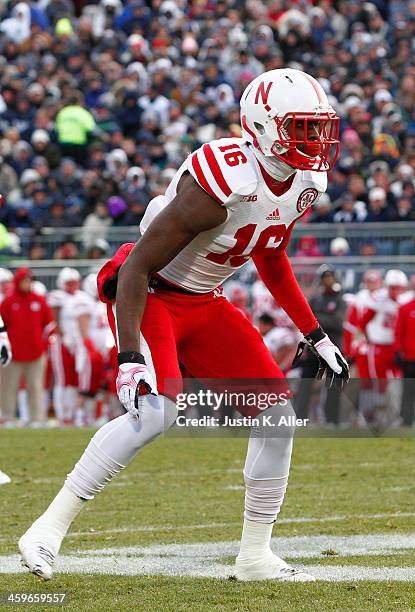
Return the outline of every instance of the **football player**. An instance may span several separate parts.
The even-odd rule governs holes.
[[[368,362],[368,345],[366,336],[361,326],[361,322],[366,310],[372,302],[373,296],[383,286],[383,279],[381,273],[377,270],[367,270],[364,274],[362,280],[363,287],[354,295],[352,295],[347,311],[345,320],[343,326],[343,352],[350,363],[354,363],[358,374],[360,388],[358,402],[358,408],[355,423],[356,426],[362,426],[366,423],[361,417],[373,409],[373,397],[372,382],[369,377]]]
[[[294,359],[298,343],[301,338],[301,334],[294,328],[287,317],[285,322],[280,316],[278,321],[274,321],[269,314],[265,313],[258,318],[258,327],[260,332],[263,337],[264,342],[270,351],[276,362],[285,374],[290,370]]]
[[[12,354],[11,347],[6,328],[3,321],[0,316],[0,366],[3,367],[7,366],[12,360]],[[5,473],[0,470],[0,485],[7,484],[11,482],[11,478]],[[4,381],[4,377],[2,378],[2,385]]]
[[[385,286],[371,293],[370,298],[366,300],[364,312],[361,317],[360,326],[365,333],[367,340],[367,350],[366,371],[362,368],[360,374],[363,379],[371,380],[372,387],[376,390],[372,393],[370,405],[369,400],[363,408],[366,419],[376,421],[385,409],[387,402],[386,392],[389,380],[400,376],[400,367],[396,364],[394,344],[395,338],[395,328],[398,311],[401,300],[408,288],[408,280],[406,274],[400,270],[391,269],[386,272],[384,282]]]
[[[89,426],[95,420],[96,408],[96,398],[102,387],[105,373],[104,371],[105,361],[108,356],[108,338],[111,334],[108,324],[105,306],[102,302],[98,300],[97,281],[97,274],[91,273],[85,277],[82,285],[83,291],[90,297],[90,313],[88,336],[84,340],[84,347],[86,351],[83,368],[85,372],[82,394],[86,397],[84,401],[85,417],[86,422]]]
[[[106,299],[116,299],[116,324],[119,350],[117,392],[128,413],[106,424],[96,433],[55,499],[18,542],[24,564],[35,574],[49,580],[61,542],[75,516],[145,446],[174,423],[177,413],[174,397],[166,382],[169,378],[180,382],[179,360],[196,379],[272,379],[287,392],[287,383],[259,334],[246,317],[223,296],[219,286],[251,258],[267,288],[292,319],[320,359],[321,369],[329,383],[341,384],[348,379],[348,364],[318,323],[296,281],[285,250],[295,223],[326,189],[328,172],[339,154],[339,120],[320,84],[310,75],[290,68],[266,72],[249,84],[241,99],[242,138],[225,138],[205,144],[186,159],[165,191],[150,203],[141,224],[142,237],[128,255],[117,276],[106,281]],[[263,435],[263,428],[253,426],[248,445],[244,474],[246,488],[244,522],[235,571],[238,580],[314,580],[312,576],[287,564],[270,550],[272,527],[280,510],[288,481],[292,444],[292,429],[279,436]],[[266,408],[267,422],[277,425],[283,409],[280,403]],[[250,409],[249,416],[257,416],[262,411]]]
[[[49,355],[53,376],[53,404],[56,417],[60,424],[63,425],[70,423],[70,416],[72,412],[72,392],[64,389],[69,388],[68,382],[68,368],[63,366],[66,361],[65,348],[62,343],[62,331],[60,326],[61,318],[61,310],[66,298],[67,294],[64,288],[64,283],[65,275],[62,276],[63,270],[68,270],[65,268],[59,272],[57,280],[57,288],[50,291],[47,295],[47,301],[53,312],[57,323],[57,327],[54,334],[49,337]]]
[[[12,292],[13,288],[13,274],[10,270],[0,267],[0,305],[7,296]],[[5,374],[3,370],[0,370],[0,390],[5,381]],[[3,478],[4,483],[10,482],[9,476],[4,475],[4,477],[0,474],[0,484]],[[1,397],[0,395],[0,413],[1,411]],[[3,197],[0,193],[0,199]]]
[[[88,359],[88,354],[90,323],[93,307],[92,299],[81,289],[81,275],[75,268],[64,267],[59,273],[57,279],[58,290],[53,292],[49,296],[49,303],[54,305],[58,310],[60,338],[55,338],[51,346],[51,354],[55,377],[55,385],[61,389],[62,393],[63,415],[58,409],[59,418],[66,424],[72,423],[74,418],[78,425],[82,425],[84,416],[82,408],[84,401],[84,396],[78,394],[79,390],[81,394],[89,392],[91,370]],[[55,388],[54,399],[58,399]]]

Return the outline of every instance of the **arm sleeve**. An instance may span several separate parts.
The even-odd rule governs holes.
[[[253,259],[259,274],[264,283],[277,302],[285,311],[297,327],[304,335],[308,334],[318,326],[318,322],[298,284],[285,250],[281,250],[255,256],[254,255]]]

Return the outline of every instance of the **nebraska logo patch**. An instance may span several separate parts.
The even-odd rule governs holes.
[[[318,191],[314,188],[306,188],[299,196],[297,202],[297,211],[301,213],[313,203],[317,199],[318,195]]]

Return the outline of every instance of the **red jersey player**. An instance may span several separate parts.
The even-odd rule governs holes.
[[[339,121],[320,84],[309,75],[291,68],[267,72],[249,84],[241,99],[242,139],[229,138],[205,144],[185,160],[163,195],[155,198],[149,205],[141,225],[142,236],[121,267],[118,279],[109,279],[107,299],[116,298],[119,373],[117,383],[118,395],[128,413],[104,425],[95,435],[54,501],[19,540],[23,561],[32,573],[50,579],[53,563],[68,527],[81,508],[147,444],[176,421],[177,408],[166,386],[166,379],[180,380],[179,360],[195,378],[226,379],[274,379],[286,390],[283,374],[251,323],[218,290],[222,282],[252,258],[265,285],[294,322],[318,356],[329,383],[348,380],[348,366],[340,352],[321,329],[297,283],[285,251],[294,224],[326,189],[326,174],[337,158],[339,146]],[[314,580],[310,575],[287,564],[270,550],[271,533],[284,497],[289,473],[293,428],[288,428],[284,435],[265,435],[261,424],[252,426],[244,471],[246,491],[243,532],[235,572],[239,580],[275,579],[297,581]],[[290,401],[249,412],[250,416],[267,416],[268,426],[278,426],[281,416],[291,409]]]

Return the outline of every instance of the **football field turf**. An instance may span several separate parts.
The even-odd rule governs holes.
[[[244,495],[242,473],[247,438],[193,438],[165,437],[147,448],[74,522],[68,538],[64,542],[54,579],[47,584],[21,572],[15,542],[39,513],[43,511],[91,437],[91,430],[0,430],[0,468],[13,478],[12,484],[0,487],[0,592],[68,592],[67,610],[102,610],[187,611],[200,610],[237,611],[394,611],[409,612],[415,610],[415,523],[414,438],[296,438],[289,488],[274,534],[273,550],[291,562],[306,568],[319,579],[314,583],[239,583],[232,579],[232,564],[238,548]],[[52,606],[14,606],[1,609],[48,609]]]

